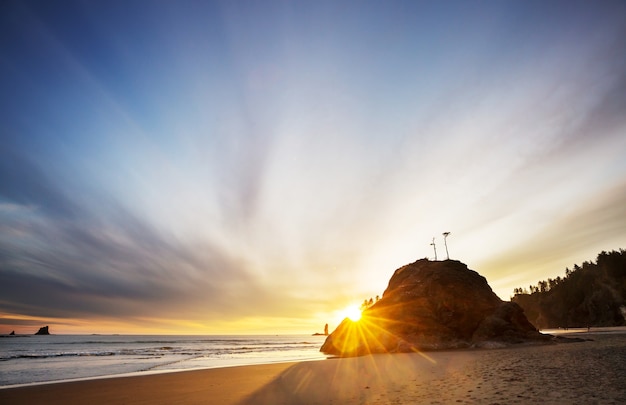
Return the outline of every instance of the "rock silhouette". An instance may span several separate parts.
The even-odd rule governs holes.
[[[45,327],[41,327],[35,334],[36,335],[49,335],[49,327],[47,326],[43,326]]]
[[[328,330],[328,324],[325,324],[324,331],[323,333],[314,333],[313,336],[327,336],[329,335]]]
[[[343,356],[356,356],[371,353],[403,352],[478,347],[498,347],[516,343],[533,342],[546,342],[552,340],[552,336],[540,334],[526,318],[521,307],[514,303],[502,301],[490,288],[485,278],[462,263],[454,260],[434,261],[423,259],[397,269],[393,275],[381,299],[363,312],[361,320],[356,323],[346,318],[328,337],[320,350],[325,353]]]

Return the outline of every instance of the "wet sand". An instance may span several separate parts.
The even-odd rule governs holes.
[[[523,346],[489,350],[476,350],[380,355],[297,363],[284,363],[236,367],[128,377],[122,377],[21,387],[0,390],[0,403],[11,404],[262,404],[436,404],[463,403],[490,404],[523,404],[535,402],[554,404],[626,404],[626,333],[579,333],[576,337],[594,340],[541,346]]]

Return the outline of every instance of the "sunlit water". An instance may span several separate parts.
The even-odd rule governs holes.
[[[17,336],[0,338],[0,387],[15,385],[136,373],[163,372],[277,362],[315,360],[326,358],[318,351],[326,337],[299,335],[258,336],[182,336],[62,335],[43,336]]]

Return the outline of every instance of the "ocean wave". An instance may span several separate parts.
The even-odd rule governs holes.
[[[85,353],[74,353],[64,352],[62,353],[42,353],[24,354],[20,354],[5,356],[0,356],[0,361],[5,361],[19,359],[43,359],[47,358],[70,357],[93,356],[113,356],[117,354],[113,352]]]
[[[154,357],[161,357],[165,355],[182,356],[187,357],[192,356],[219,357],[231,355],[243,355],[253,353],[269,353],[300,350],[306,350],[309,348],[302,345],[280,345],[280,346],[260,345],[256,346],[251,345],[247,346],[213,347],[200,348],[165,346],[145,348],[121,348],[114,350],[82,351],[37,352],[19,353],[10,353],[0,355],[0,361],[20,360],[33,360],[51,358],[69,357],[108,356],[124,356],[131,357],[135,356]]]

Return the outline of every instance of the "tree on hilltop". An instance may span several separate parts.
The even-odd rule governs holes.
[[[514,296],[510,299],[519,304],[525,311],[529,320],[538,328],[605,326],[617,326],[626,325],[626,251],[621,249],[618,251],[602,252],[597,255],[596,262],[584,261],[581,266],[575,264],[572,270],[565,268],[565,276],[538,282],[536,286],[530,285],[530,295],[525,288],[514,288]]]

